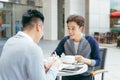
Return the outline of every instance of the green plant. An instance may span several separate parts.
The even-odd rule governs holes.
[[[117,40],[120,40],[120,34],[117,38]]]

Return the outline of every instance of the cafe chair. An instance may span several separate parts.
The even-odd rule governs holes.
[[[95,69],[94,70],[90,72],[90,80],[95,80],[95,75],[96,75],[100,74],[101,76],[101,80],[104,80],[104,73],[108,72],[108,71],[104,69],[105,65],[106,54],[107,52],[107,48],[100,48],[100,54],[101,62],[99,66],[95,67]]]

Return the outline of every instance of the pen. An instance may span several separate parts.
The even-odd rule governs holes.
[[[54,55],[57,56],[56,50],[55,52],[54,50]]]

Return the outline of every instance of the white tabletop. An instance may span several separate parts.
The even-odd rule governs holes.
[[[85,64],[81,64],[83,65],[78,65],[82,67],[80,70],[73,72],[65,72],[59,71],[58,76],[67,76],[74,75],[81,74],[87,71],[88,70],[88,66]],[[64,65],[60,68],[62,69],[62,68],[70,65],[71,64],[62,64]]]

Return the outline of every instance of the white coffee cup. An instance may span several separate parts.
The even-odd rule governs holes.
[[[75,56],[69,55],[67,55],[63,57],[62,60],[63,63],[74,63],[75,61]]]

